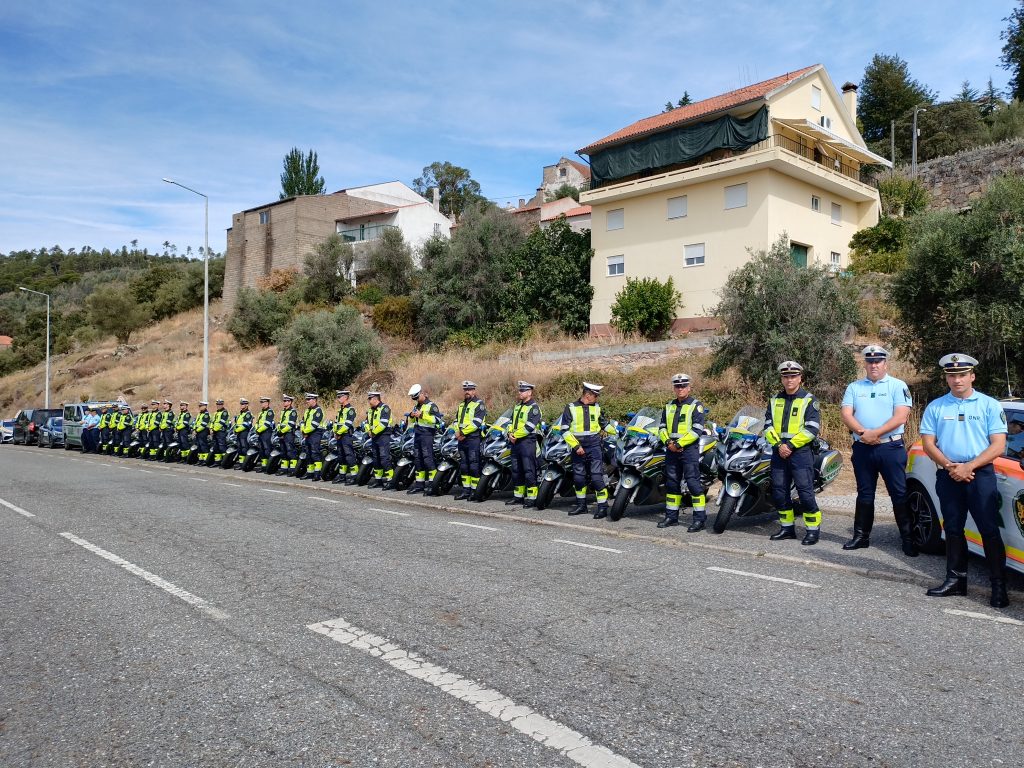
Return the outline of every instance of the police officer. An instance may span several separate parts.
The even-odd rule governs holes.
[[[189,403],[182,400],[179,404],[179,413],[175,418],[173,426],[177,436],[177,440],[179,447],[179,453],[182,461],[187,461],[192,449],[190,434],[192,422],[192,417],[189,411]]]
[[[100,418],[95,407],[90,407],[83,418],[81,435],[82,449],[82,453],[98,453],[98,426]]]
[[[295,434],[298,422],[298,412],[293,406],[294,398],[287,394],[282,394],[282,407],[281,418],[277,425],[277,429],[280,439],[280,448],[283,458],[277,474],[290,476],[294,475],[297,465],[297,456],[298,450],[296,445]]]
[[[199,463],[204,464],[208,461],[211,449],[211,415],[208,411],[208,401],[199,401],[198,406],[198,412],[194,424],[194,431],[196,442],[197,459]]]
[[[221,464],[227,449],[227,432],[231,423],[231,418],[229,413],[225,407],[223,399],[217,399],[215,403],[217,407],[213,415],[210,428],[212,433],[214,461],[217,465]]]
[[[961,353],[945,355],[938,363],[944,372],[949,392],[928,404],[919,427],[925,452],[937,464],[935,487],[940,503],[946,540],[947,573],[944,583],[927,591],[927,596],[967,595],[967,546],[964,530],[967,513],[971,514],[981,536],[991,581],[990,606],[1003,609],[1009,604],[1005,579],[1005,550],[999,529],[1000,494],[997,487],[993,461],[1004,453],[1007,430],[1005,414],[998,401],[973,389],[977,359]]]
[[[160,448],[161,440],[161,433],[159,428],[160,414],[160,401],[156,400],[152,400],[150,406],[150,412],[146,427],[147,438],[146,443],[147,450],[142,452],[146,460],[156,460]]]
[[[905,382],[887,374],[888,351],[878,345],[870,345],[862,349],[867,376],[849,384],[842,399],[841,412],[843,421],[853,436],[852,462],[857,485],[853,538],[843,545],[843,549],[850,550],[869,547],[874,517],[874,501],[878,478],[880,474],[892,502],[895,519],[901,536],[903,554],[914,558],[919,554],[914,540],[912,519],[906,504],[906,468],[907,454],[903,440],[904,428],[912,406],[910,392]]]
[[[518,383],[518,403],[514,406],[511,420],[507,429],[508,438],[512,444],[512,466],[513,498],[505,502],[507,506],[521,504],[525,508],[535,508],[538,491],[536,450],[542,418],[541,409],[533,397],[534,385],[520,379]]]
[[[390,447],[391,429],[391,408],[381,401],[381,392],[373,387],[368,394],[368,401],[369,407],[367,416],[368,430],[371,436],[371,447],[374,459],[373,476],[367,487],[381,486],[384,490],[390,490],[393,482],[394,472],[391,461]]]
[[[237,455],[237,460],[235,464],[235,470],[242,470],[245,455],[249,447],[248,442],[249,432],[253,423],[253,416],[250,410],[249,401],[245,398],[240,398],[239,402],[240,410],[233,420],[233,430],[236,437]]]
[[[664,471],[666,489],[665,516],[658,524],[659,529],[677,525],[679,512],[682,504],[682,484],[684,480],[692,502],[693,520],[686,530],[691,533],[701,531],[706,526],[706,500],[700,476],[700,461],[699,440],[703,432],[705,417],[705,409],[702,403],[692,395],[691,379],[687,374],[677,373],[671,379],[675,397],[663,407],[658,433],[659,439],[666,447]]]
[[[100,452],[105,453],[109,453],[111,440],[112,428],[112,422],[115,416],[107,405],[102,405],[100,409],[100,419],[99,423],[100,437]]]
[[[261,409],[255,418],[255,427],[260,454],[260,460],[256,472],[265,472],[272,449],[272,438],[275,426],[275,413],[270,407],[270,398],[262,395],[259,399]]]
[[[155,451],[151,445],[151,453],[154,459],[157,458],[157,454],[161,448],[166,455],[167,448],[174,440],[174,435],[175,431],[174,426],[175,416],[173,412],[173,403],[170,399],[165,399],[162,404],[162,410],[160,411],[156,420],[156,433],[158,436],[158,447]]]
[[[304,440],[307,453],[307,471],[311,481],[321,481],[323,463],[321,453],[321,445],[323,434],[324,412],[318,404],[318,394],[307,391],[305,395],[306,405],[300,428]]]
[[[468,380],[462,382],[464,400],[456,410],[455,425],[455,434],[459,447],[461,482],[459,492],[454,496],[456,500],[475,500],[475,491],[479,483],[481,467],[480,456],[481,433],[486,420],[487,414],[484,402],[476,395],[477,389],[475,382]]]
[[[114,446],[113,450],[116,455],[127,455],[128,449],[130,442],[133,423],[130,407],[126,404],[120,406],[119,413],[115,421],[113,438]]]
[[[587,513],[588,474],[595,493],[597,509],[593,519],[601,519],[607,516],[607,503],[608,493],[604,470],[602,432],[615,429],[602,414],[597,401],[603,386],[583,381],[581,398],[566,406],[562,415],[562,422],[567,425],[564,438],[571,452],[576,505],[568,514],[572,516]]]
[[[434,454],[434,440],[438,429],[443,427],[443,414],[420,384],[414,384],[409,391],[409,396],[416,402],[408,417],[414,430],[414,454],[415,482],[407,491],[408,495],[423,492],[426,497],[434,495],[433,485],[436,474],[436,460]]]
[[[135,421],[134,425],[137,430],[137,438],[139,442],[139,456],[146,457],[149,443],[149,431],[148,426],[150,417],[149,406],[145,403],[140,404],[140,411]]]
[[[814,471],[811,445],[820,432],[820,411],[817,399],[803,387],[803,367],[795,361],[785,361],[778,366],[783,390],[769,401],[765,422],[769,425],[765,432],[765,438],[774,448],[771,463],[772,501],[779,513],[780,530],[768,537],[772,540],[795,539],[795,516],[791,498],[791,486],[795,485],[802,510],[806,531],[801,543],[805,545],[814,545],[819,541],[821,517],[816,501],[813,487]]]
[[[356,454],[353,441],[353,433],[355,429],[356,409],[350,403],[351,392],[347,390],[340,390],[335,393],[339,409],[333,429],[340,463],[338,473],[332,482],[336,484],[355,485],[359,464]]]

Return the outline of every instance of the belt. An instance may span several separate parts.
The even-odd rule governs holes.
[[[904,437],[902,433],[898,435],[893,435],[886,437],[879,438],[880,443],[883,444],[893,442],[902,441]],[[862,444],[858,439],[857,443]]]

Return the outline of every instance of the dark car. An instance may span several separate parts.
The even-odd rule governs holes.
[[[16,415],[13,430],[13,440],[14,444],[28,445],[37,444],[39,431],[41,427],[50,417],[63,415],[63,408],[36,408],[34,409],[23,409]]]
[[[59,416],[51,416],[40,428],[38,434],[38,443],[39,447],[46,447],[53,448],[64,447],[63,417]]]

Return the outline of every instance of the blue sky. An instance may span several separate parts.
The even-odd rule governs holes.
[[[980,89],[990,77],[1003,89],[1009,76],[999,65],[1000,34],[1012,0],[911,0],[654,2],[432,2],[222,1],[158,3],[36,0],[4,3],[0,20],[0,252],[44,246],[115,248],[135,240],[154,251],[167,239],[182,251],[202,245],[202,199],[160,181],[169,176],[210,196],[210,247],[223,252],[231,214],[278,198],[283,157],[291,147],[316,150],[328,191],[395,179],[409,183],[433,160],[447,160],[470,169],[485,195],[501,203],[531,195],[540,182],[541,167],[639,118],[658,113],[665,101],[683,94],[704,98],[815,63],[824,63],[836,84],[859,82],[873,53],[898,54],[909,63],[912,75],[949,99],[966,79]]]

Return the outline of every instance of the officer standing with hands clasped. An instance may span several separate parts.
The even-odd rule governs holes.
[[[477,386],[473,381],[467,380],[462,383],[464,399],[456,411],[455,424],[456,436],[460,457],[461,487],[459,493],[453,498],[460,500],[483,501],[474,494],[479,484],[481,471],[480,452],[481,434],[487,415],[485,404],[476,395]]]
[[[174,429],[176,433],[180,456],[187,462],[192,449],[189,435],[192,424],[192,417],[189,411],[189,403],[185,401],[179,401],[179,412],[174,421]]]
[[[355,427],[356,411],[350,402],[350,390],[340,390],[335,393],[339,409],[333,430],[336,437],[337,450],[340,456],[340,462],[338,474],[333,480],[334,484],[355,485],[359,464],[355,451],[353,440],[353,434]]]
[[[280,447],[282,455],[282,460],[277,475],[293,476],[297,466],[297,450],[295,438],[295,432],[298,421],[297,409],[293,407],[294,398],[287,394],[282,394],[282,407],[281,418],[277,425],[277,431],[280,437]]]
[[[666,446],[664,470],[666,490],[666,509],[664,519],[658,523],[658,529],[678,525],[678,516],[682,502],[682,484],[684,480],[691,499],[694,518],[686,530],[691,533],[701,531],[706,526],[706,500],[700,476],[700,460],[699,441],[705,423],[705,410],[703,404],[691,395],[691,378],[686,374],[681,373],[673,376],[672,381],[675,397],[664,406],[658,433],[660,441]]]
[[[323,464],[321,453],[321,444],[323,432],[324,414],[318,403],[318,394],[307,391],[305,395],[306,407],[301,424],[301,428],[307,452],[307,465],[311,482],[320,481]]]
[[[249,433],[253,423],[253,416],[250,410],[248,398],[240,398],[239,402],[240,410],[233,420],[233,431],[236,437],[237,459],[235,466],[235,470],[241,470],[243,466],[244,460],[249,447],[248,442]]]
[[[906,468],[907,454],[903,439],[904,428],[913,404],[906,382],[888,375],[887,368],[888,351],[878,345],[868,345],[863,351],[867,376],[848,385],[841,404],[842,420],[853,436],[852,461],[857,487],[853,538],[842,546],[846,550],[868,548],[874,519],[874,503],[878,477],[882,477],[893,506],[894,515],[901,536],[903,553],[909,557],[916,557],[918,552],[913,535],[913,524],[906,502]]]
[[[208,401],[199,401],[198,406],[198,412],[194,424],[194,431],[196,442],[197,459],[199,463],[207,463],[211,449],[210,437],[211,417],[208,411]]]
[[[223,399],[217,399],[215,403],[217,407],[213,415],[210,427],[212,435],[214,460],[215,464],[219,465],[223,459],[227,449],[227,433],[231,420],[229,412],[225,409]]]
[[[367,428],[371,436],[371,448],[373,456],[373,477],[366,487],[380,487],[385,490],[390,490],[393,482],[394,472],[391,461],[390,445],[392,420],[391,408],[382,402],[381,393],[375,386],[368,393],[368,399]]]
[[[272,438],[275,427],[275,415],[270,406],[270,398],[262,395],[259,399],[261,409],[255,418],[255,427],[260,459],[259,466],[255,467],[257,472],[265,472],[272,449]]]
[[[939,362],[950,392],[928,404],[922,419],[920,431],[925,452],[936,464],[935,488],[940,502],[946,541],[947,572],[944,583],[927,591],[929,597],[966,596],[968,551],[964,530],[966,516],[970,513],[981,535],[991,581],[991,607],[1002,608],[1009,606],[1005,578],[1005,548],[1000,534],[998,512],[1000,500],[993,463],[1004,452],[1007,430],[1005,413],[998,401],[973,389],[977,359],[958,353],[944,356]]]
[[[806,529],[801,545],[815,545],[820,539],[821,514],[817,505],[813,487],[814,473],[811,445],[820,432],[820,411],[817,399],[803,388],[803,367],[795,361],[785,361],[777,367],[784,389],[769,401],[765,421],[769,425],[765,432],[765,439],[774,447],[771,462],[772,501],[779,513],[780,529],[769,537],[773,541],[796,538],[795,527],[795,515],[791,498],[791,486],[795,485],[801,506]]]
[[[542,417],[540,407],[533,398],[534,385],[520,379],[518,383],[518,403],[513,409],[512,418],[507,430],[508,438],[512,444],[512,466],[513,498],[505,502],[507,506],[521,504],[526,508],[535,508],[538,493],[536,448]]]
[[[597,510],[593,519],[604,519],[608,514],[608,493],[604,470],[602,431],[615,429],[602,414],[597,401],[603,385],[582,382],[583,392],[578,400],[567,405],[563,411],[562,422],[567,425],[564,438],[572,452],[571,456],[576,505],[568,514],[572,516],[587,513],[588,473],[595,492]]]

